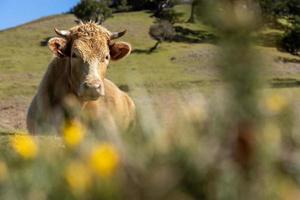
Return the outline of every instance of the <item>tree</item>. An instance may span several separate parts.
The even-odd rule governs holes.
[[[300,48],[300,0],[257,0],[261,8],[262,14],[264,18],[268,21],[272,23],[277,24],[277,19],[284,17],[287,21],[287,23],[281,23],[280,26],[284,28],[285,32],[280,41],[278,41],[277,46],[278,49],[286,51],[292,54],[299,54]]]
[[[163,13],[166,8],[168,8],[173,7],[170,4],[171,1],[169,0],[156,0],[155,3],[156,4],[156,8],[154,12],[154,16],[159,18]]]
[[[188,20],[188,23],[194,23],[195,21],[195,15],[197,6],[199,2],[199,0],[193,0],[191,4],[191,12],[190,16]]]
[[[137,10],[148,9],[149,5],[152,2],[149,0],[128,0],[128,5],[129,3],[130,7],[131,5],[133,10]]]
[[[261,8],[263,16],[268,19],[275,19],[279,17],[288,16],[300,15],[300,0],[257,0],[257,1]]]
[[[114,0],[113,3],[113,5],[118,6],[127,6],[128,2],[127,4],[127,0]]]
[[[175,31],[173,26],[169,21],[165,20],[159,20],[159,21],[151,26],[149,30],[149,34],[153,39],[157,41],[155,45],[149,50],[150,53],[157,49],[162,41],[170,41],[174,38],[175,34]]]
[[[151,2],[155,4],[155,6],[153,10],[153,16],[156,17],[156,22],[151,26],[149,30],[149,34],[153,39],[157,41],[155,45],[149,50],[150,53],[158,48],[161,42],[165,41],[169,41],[173,40],[176,34],[173,24],[180,20],[179,19],[179,18],[182,14],[175,11],[173,8],[176,2],[176,0],[154,0]]]
[[[300,51],[300,25],[296,24],[291,29],[286,31],[279,44],[279,46],[278,48],[294,55],[299,55]]]
[[[294,15],[298,15],[299,17],[300,13],[300,0],[289,0],[287,4],[288,8],[290,14]]]
[[[112,16],[112,12],[109,6],[111,2],[110,0],[82,0],[70,11],[75,14],[76,17],[84,21],[87,21],[91,20],[99,22],[102,22],[108,18],[108,17]]]
[[[289,18],[289,26],[286,26],[284,35],[278,43],[277,49],[283,50],[294,55],[300,55],[300,12],[299,15],[291,15]]]
[[[161,9],[164,9],[161,7],[168,6],[166,7],[171,6],[171,7],[179,1],[177,0],[128,0],[128,5],[132,6],[132,9],[135,10],[150,10],[155,12]]]
[[[183,14],[176,11],[173,8],[176,3],[176,1],[174,0],[154,0],[153,3],[155,4],[155,8],[153,10],[153,15],[151,15],[155,17],[159,20],[164,20],[168,21],[173,24],[179,21],[181,16],[183,15]]]
[[[127,0],[114,0],[111,6],[112,7],[117,9],[117,11],[128,11],[129,9],[128,3]]]

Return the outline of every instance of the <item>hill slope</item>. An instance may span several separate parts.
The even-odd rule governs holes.
[[[117,13],[114,17],[107,20],[104,25],[112,31],[116,31],[127,29],[129,33],[121,40],[131,43],[134,49],[141,53],[135,53],[123,60],[115,63],[111,63],[109,70],[108,77],[120,86],[125,84],[129,86],[131,95],[138,101],[142,101],[139,88],[144,89],[152,94],[158,94],[170,89],[183,89],[193,87],[206,91],[211,89],[217,79],[216,72],[214,69],[214,57],[216,48],[214,45],[206,43],[181,43],[177,42],[167,43],[163,43],[158,51],[151,54],[143,53],[155,44],[155,41],[151,39],[148,33],[149,27],[154,20],[149,13],[141,11],[142,12]],[[55,27],[62,29],[68,29],[74,25],[75,16],[68,14],[47,17],[19,27],[0,32],[0,103],[0,129],[23,129],[26,109],[52,57],[51,53],[46,46],[41,46],[41,41],[55,35],[53,29]],[[289,62],[284,64],[282,63],[277,64],[271,71],[271,77],[297,78],[300,77],[300,66]],[[272,60],[279,57],[284,58],[288,61],[293,60],[299,61],[299,59],[289,55],[277,52],[274,48],[258,48],[268,57]],[[183,23],[177,25],[196,30],[204,30],[208,28],[203,25],[199,24],[187,24]],[[185,13],[182,20],[186,21],[189,15],[188,11],[189,9],[188,5],[178,6],[177,9]]]
[[[74,15],[59,15],[44,18],[16,28],[0,32],[0,77],[2,83],[0,87],[0,96],[4,98],[18,94],[20,95],[31,96],[36,88],[36,84],[40,79],[48,64],[52,56],[48,48],[40,45],[41,42],[47,38],[55,35],[53,28],[56,27],[60,29],[67,29],[74,26]],[[145,80],[146,84],[150,85],[158,82],[165,82],[170,83],[173,81],[181,81],[198,79],[198,77],[190,77],[182,76],[184,68],[173,60],[179,55],[183,56],[199,49],[200,46],[207,47],[211,45],[201,45],[178,43],[167,43],[162,45],[161,50],[157,53],[149,55],[144,53],[134,54],[121,62],[113,63],[109,75],[113,80],[122,83],[126,83],[124,74],[134,71],[142,75],[141,79]],[[153,23],[153,18],[150,18],[150,14],[145,12],[116,13],[114,17],[107,20],[104,26],[113,31],[128,29],[128,34],[122,40],[126,41],[132,44],[133,48],[141,51],[147,50],[155,44],[155,41],[151,39],[148,33],[149,26]],[[185,64],[194,63],[192,61]],[[17,87],[22,85],[22,89]],[[136,82],[130,77],[131,81]],[[182,62],[186,61],[183,58]]]

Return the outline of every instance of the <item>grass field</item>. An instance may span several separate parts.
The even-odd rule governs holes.
[[[214,89],[223,84],[219,80],[215,67],[215,57],[218,47],[213,44],[207,43],[187,43],[179,42],[163,43],[158,51],[151,54],[143,53],[155,44],[155,40],[151,39],[148,33],[149,26],[153,23],[154,19],[150,17],[150,13],[143,11],[138,12],[118,13],[106,21],[104,25],[112,31],[118,31],[123,29],[127,29],[129,33],[121,40],[131,43],[134,49],[142,53],[134,53],[124,60],[111,64],[109,69],[108,78],[112,80],[119,85],[128,85],[130,89],[131,94],[138,103],[144,101],[139,89],[142,89],[154,96],[173,90],[179,93],[183,90],[192,89],[200,90],[206,94],[210,94]],[[9,131],[17,129],[24,129],[24,120],[27,107],[52,57],[51,53],[46,46],[41,46],[41,42],[47,38],[55,35],[53,29],[55,27],[62,29],[67,29],[73,26],[75,17],[70,14],[66,14],[42,18],[36,21],[14,28],[0,32],[0,78],[1,82],[0,87],[0,128],[4,131]],[[289,81],[293,84],[297,82],[300,77],[300,58],[285,53],[279,52],[273,47],[256,47],[260,51],[266,67],[262,71],[268,79],[278,83]],[[189,5],[180,5],[176,9],[184,14],[181,20],[176,26],[180,26],[194,30],[211,31],[210,28],[200,23],[194,24],[183,23],[189,18]],[[262,33],[267,34],[278,30],[267,30]]]

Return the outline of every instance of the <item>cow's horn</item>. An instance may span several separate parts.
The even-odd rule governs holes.
[[[95,24],[102,25],[103,21],[104,20],[98,19],[94,22],[97,23]]]
[[[55,31],[57,35],[64,37],[66,37],[70,36],[70,31],[64,30],[59,30],[56,28],[54,28]]]
[[[126,30],[119,32],[113,32],[110,37],[111,40],[119,38],[123,36],[123,34],[124,36],[127,31],[128,30]]]
[[[82,20],[80,19],[75,19],[75,23],[80,24],[78,25],[83,25],[84,24]]]

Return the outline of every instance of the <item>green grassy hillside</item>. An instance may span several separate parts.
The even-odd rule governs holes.
[[[72,15],[58,15],[44,18],[16,28],[0,32],[0,43],[1,47],[0,52],[0,77],[2,81],[0,88],[0,96],[3,98],[18,95],[32,96],[40,79],[52,57],[51,53],[48,48],[40,45],[40,42],[47,38],[55,35],[53,29],[55,27],[62,29],[67,29],[75,25],[74,22],[75,17]],[[206,74],[198,73],[201,64],[204,66],[207,61],[204,54],[204,60],[198,59],[194,57],[201,48],[205,54],[206,50],[214,49],[213,45],[205,44],[193,44],[177,43],[165,43],[161,46],[160,50],[152,54],[140,53],[133,54],[125,60],[112,64],[108,75],[111,79],[119,84],[133,84],[139,86],[145,86],[149,88],[158,87],[179,87],[190,82],[196,82],[203,79],[209,78]],[[150,18],[150,14],[146,12],[132,12],[116,14],[103,24],[112,31],[127,29],[128,33],[122,40],[126,41],[132,44],[133,48],[142,52],[147,50],[155,44],[148,34],[148,30],[154,19]],[[179,9],[184,10],[184,6]]]
[[[148,33],[149,27],[154,21],[149,12],[139,11],[141,12],[118,13],[106,21],[104,25],[111,31],[119,31],[125,29],[129,30],[127,34],[122,40],[131,43],[135,51],[140,53],[135,53],[123,60],[112,64],[109,69],[108,78],[112,80],[119,85],[129,85],[131,95],[138,101],[141,97],[139,89],[144,89],[151,94],[158,94],[167,90],[176,89],[196,88],[206,92],[220,84],[216,71],[214,68],[215,64],[216,46],[208,43],[187,43],[179,42],[163,43],[158,51],[151,54],[143,53],[155,44],[155,40],[151,39]],[[52,57],[51,53],[46,46],[41,46],[41,42],[47,38],[55,35],[53,30],[55,26],[60,29],[67,29],[75,25],[74,21],[75,17],[70,14],[66,14],[47,17],[18,27],[0,32],[0,97],[2,102],[0,106],[8,102],[12,102],[12,107],[21,100],[21,112],[25,112],[27,105],[37,89],[38,84],[42,77]],[[300,73],[299,58],[284,53],[278,52],[274,47],[257,47],[267,62],[267,76],[277,81],[288,80],[291,78],[298,80]],[[179,11],[184,13],[181,23],[175,25],[193,30],[202,31],[211,31],[208,27],[200,23],[194,24],[183,23],[189,18],[189,5],[182,5],[175,8]],[[23,113],[21,119],[25,118]]]

